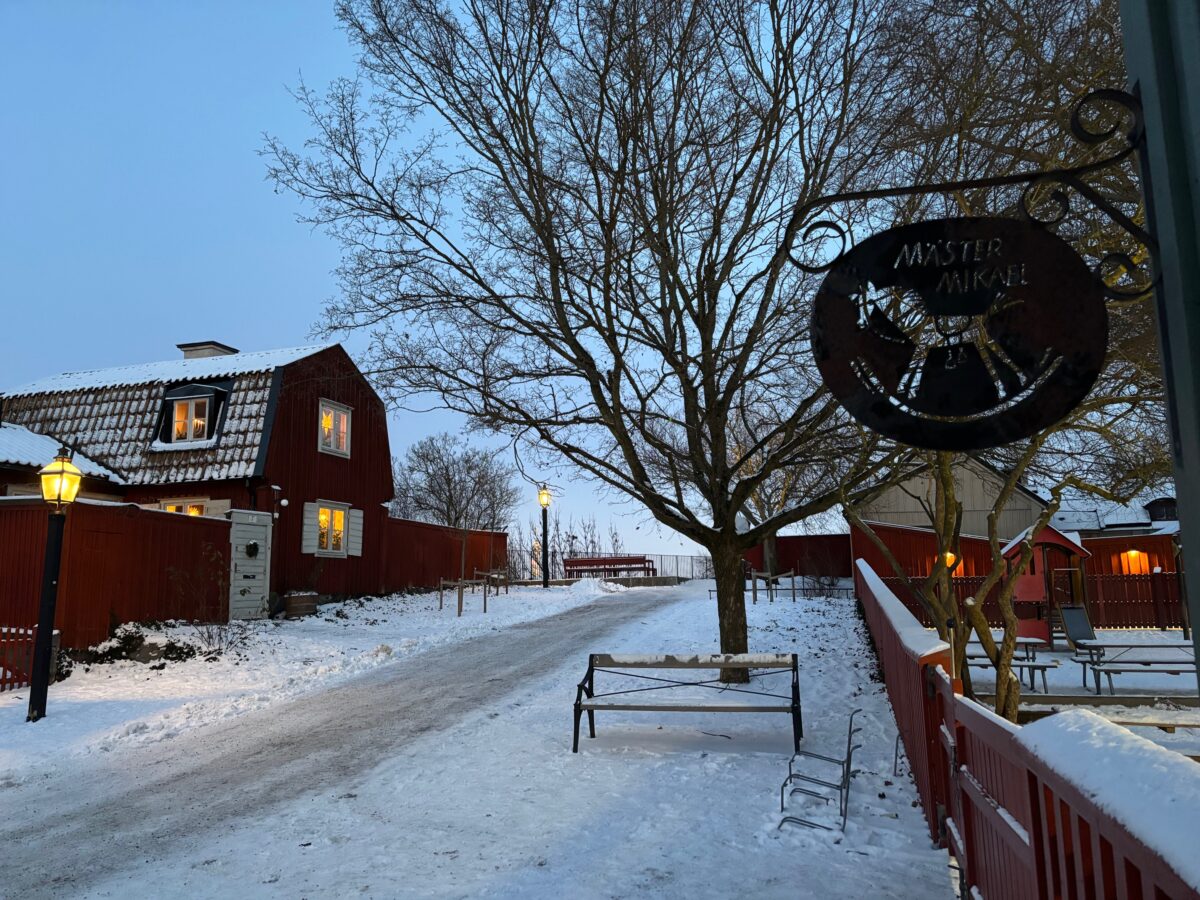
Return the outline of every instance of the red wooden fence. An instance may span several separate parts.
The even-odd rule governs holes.
[[[73,504],[67,512],[55,623],[64,648],[88,647],[107,639],[114,626],[123,622],[174,619],[220,621],[228,619],[229,522],[217,519],[184,516],[123,505],[81,502]],[[36,624],[45,546],[47,507],[40,501],[6,501],[0,504],[0,545],[5,548],[0,571],[0,625],[31,628]]]
[[[776,552],[780,571],[792,570],[798,575],[821,577],[848,578],[852,576],[850,534],[831,534],[827,535],[789,535],[776,537]],[[764,571],[764,551],[761,545],[750,549],[744,555],[745,560],[756,570]]]
[[[937,650],[929,636],[863,560],[856,565],[856,585],[930,828],[959,861],[966,887],[965,895],[1017,900],[1029,898],[1200,898],[1200,870],[1179,853],[1177,835],[1200,834],[1200,811],[1188,802],[1170,804],[1171,794],[1186,797],[1200,795],[1200,770],[1183,758],[1106,722],[1098,725],[1110,732],[1099,740],[1075,736],[1070,727],[1060,730],[1074,742],[1050,759],[1039,752],[1037,742],[984,707],[958,694],[946,671],[946,650]],[[1140,828],[1116,817],[1110,810],[1131,805],[1121,771],[1133,778],[1158,778],[1163,788],[1133,799],[1134,804],[1159,803],[1164,827]],[[1122,770],[1113,768],[1104,753],[1118,746]],[[1082,772],[1089,789],[1078,787]],[[1179,872],[1190,865],[1188,881]]]
[[[33,653],[36,630],[32,628],[0,627],[0,692],[18,689],[28,685]]]
[[[1181,573],[1161,572],[1143,575],[1101,574],[1086,576],[1086,595],[1090,618],[1095,627],[1126,628],[1177,628],[1183,625],[1181,586]]]
[[[385,557],[382,569],[384,589],[389,591],[436,586],[441,578],[456,578],[460,573],[463,531],[409,520],[383,518]],[[475,569],[505,568],[508,562],[507,535],[502,532],[470,531],[467,535],[465,577],[472,578]]]

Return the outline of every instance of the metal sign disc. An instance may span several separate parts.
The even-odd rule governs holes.
[[[913,223],[873,235],[843,254],[830,269],[816,297],[811,327],[814,352],[820,373],[836,399],[865,426],[905,444],[923,448],[962,451],[994,447],[1028,437],[1059,421],[1086,397],[1103,366],[1109,325],[1102,286],[1083,260],[1064,240],[1036,225],[1008,218],[953,218]]]

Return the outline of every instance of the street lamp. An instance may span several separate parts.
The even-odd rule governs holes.
[[[542,588],[549,588],[549,558],[548,535],[548,509],[551,503],[551,494],[547,484],[542,484],[538,491],[538,500],[542,508]]]
[[[80,488],[82,473],[71,461],[71,452],[64,446],[51,463],[38,472],[43,499],[53,507],[49,518],[38,623],[36,632],[27,721],[35,722],[44,717],[51,671],[52,644],[65,519],[65,507],[75,500]]]

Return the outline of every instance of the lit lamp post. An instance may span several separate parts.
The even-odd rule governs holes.
[[[27,721],[35,722],[45,716],[48,688],[51,672],[52,645],[65,517],[65,507],[75,500],[80,487],[82,472],[70,462],[70,451],[64,447],[50,464],[39,471],[43,499],[54,506],[49,518],[38,623],[36,632]]]
[[[551,503],[551,494],[547,485],[543,484],[538,490],[538,500],[542,508],[542,588],[549,588],[549,558],[548,535],[548,509]]]

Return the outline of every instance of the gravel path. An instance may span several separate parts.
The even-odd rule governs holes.
[[[452,727],[462,719],[572,659],[578,659],[582,675],[586,656],[607,633],[684,596],[678,592],[641,590],[601,599],[561,614],[411,657],[337,686],[160,743],[130,750],[79,771],[0,790],[0,845],[7,848],[0,863],[0,896],[16,898],[61,896],[79,892],[126,869],[159,859],[187,844],[217,834],[248,816],[258,816],[309,793],[324,792],[369,770],[418,737]],[[564,724],[569,721],[564,697]]]

